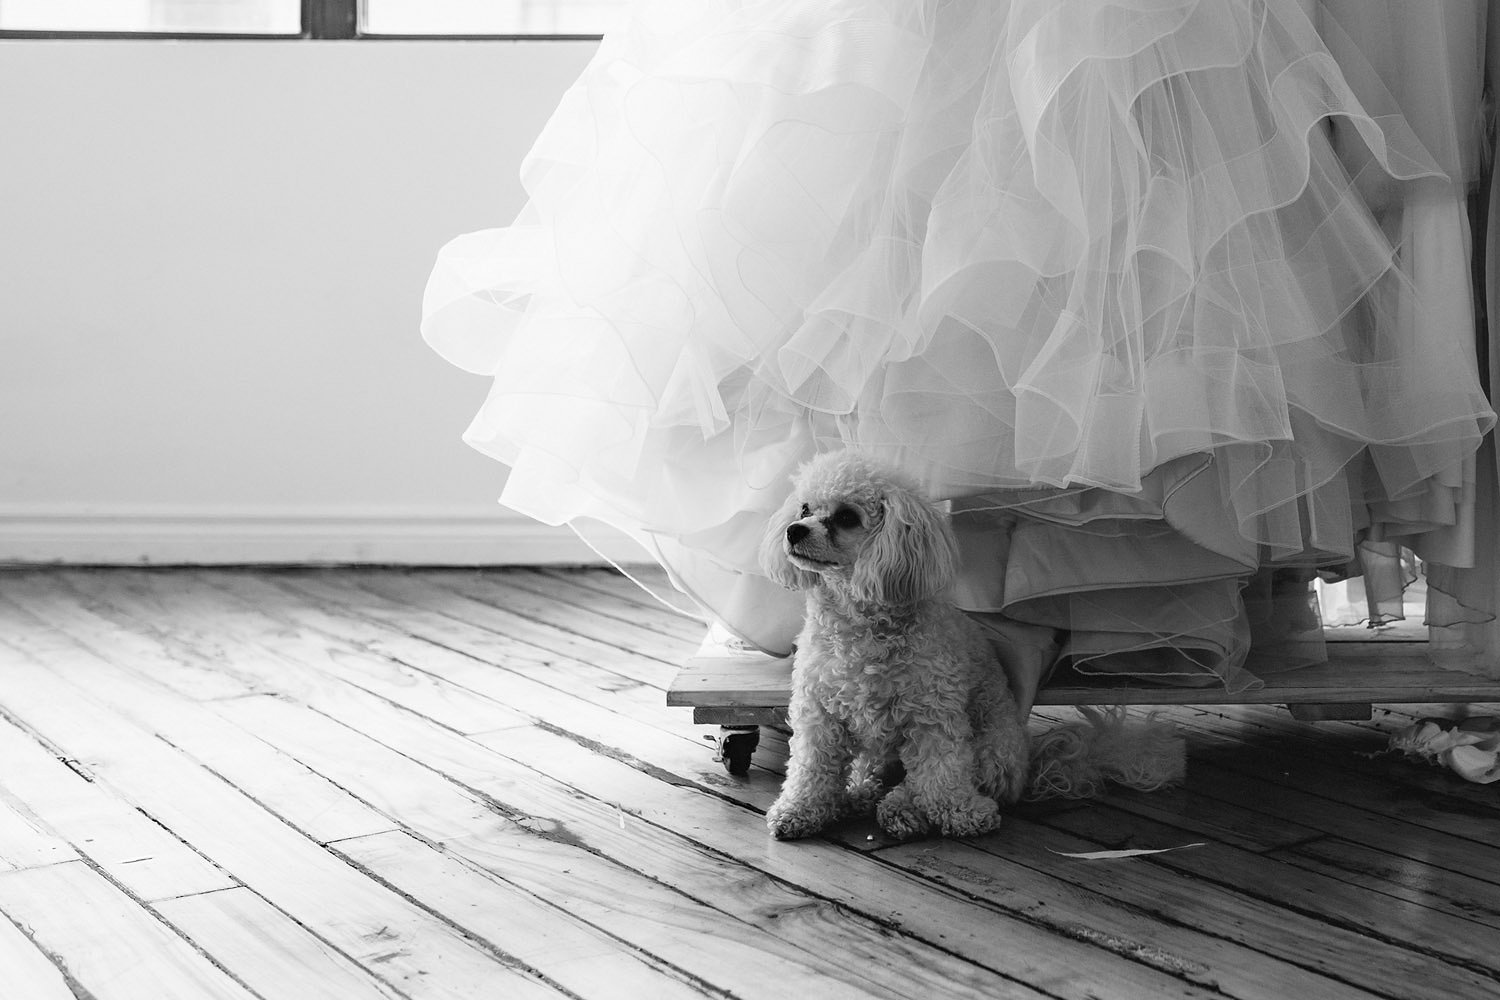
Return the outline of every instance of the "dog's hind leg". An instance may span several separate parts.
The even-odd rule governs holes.
[[[992,713],[976,736],[974,747],[976,782],[981,792],[1004,804],[1018,801],[1027,788],[1030,769],[1030,757],[1026,727],[1018,714],[1015,704],[1007,699],[1006,703]]]
[[[877,810],[877,821],[888,834],[903,839],[927,833],[934,827],[948,836],[976,836],[998,829],[1001,819],[996,801],[978,791],[973,747],[965,724],[960,732],[948,734],[935,729],[918,729],[910,734],[901,756],[906,769],[906,779],[883,800]]]

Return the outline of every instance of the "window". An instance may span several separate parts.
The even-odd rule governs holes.
[[[105,35],[351,38],[581,36],[595,38],[611,28],[625,8],[626,0],[0,0],[0,33],[26,35]]]
[[[374,35],[598,35],[610,29],[625,8],[625,0],[362,0],[362,33]]]
[[[0,29],[18,31],[84,33],[211,34],[296,35],[301,33],[301,0],[0,0]]]

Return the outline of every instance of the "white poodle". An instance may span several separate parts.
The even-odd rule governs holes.
[[[841,451],[816,457],[798,472],[788,501],[772,519],[760,550],[761,565],[772,581],[807,592],[806,622],[797,641],[789,715],[791,758],[781,793],[766,818],[777,839],[803,838],[848,815],[874,807],[885,832],[904,839],[935,831],[954,836],[982,835],[1000,826],[999,806],[1021,798],[1093,797],[1110,782],[1149,792],[1178,784],[1186,771],[1183,742],[1170,724],[1153,719],[1132,723],[1123,710],[1083,709],[1084,720],[1055,726],[1028,751],[1027,731],[997,650],[980,627],[945,597],[956,573],[957,549],[948,521],[905,476],[857,452]],[[881,771],[894,758],[904,766],[905,779],[887,793]]]
[[[797,643],[789,714],[791,759],[782,791],[766,817],[772,834],[785,840],[813,834],[841,817],[877,805],[877,821],[892,837],[907,838],[938,831],[946,835],[971,836],[990,832],[1000,825],[999,805],[1019,798],[1029,773],[1026,729],[997,656],[981,629],[943,596],[954,579],[957,552],[947,521],[904,476],[855,452],[834,452],[815,458],[798,473],[790,499],[772,520],[761,550],[761,564],[770,578],[786,587],[807,590],[807,616]],[[898,757],[905,770],[904,780],[887,794],[880,775],[888,759]]]

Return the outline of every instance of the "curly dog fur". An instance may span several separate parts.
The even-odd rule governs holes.
[[[770,579],[807,593],[807,614],[795,653],[789,720],[792,728],[790,765],[782,791],[766,817],[771,831],[779,839],[807,837],[846,815],[874,808],[884,831],[903,840],[933,832],[966,837],[992,831],[1000,825],[1000,804],[1015,801],[1025,788],[1028,771],[1027,734],[1000,661],[979,627],[943,597],[954,577],[958,553],[947,521],[905,476],[859,453],[835,451],[812,460],[796,476],[791,496],[771,522],[759,555]],[[888,792],[879,776],[890,758],[900,758],[906,779]]]

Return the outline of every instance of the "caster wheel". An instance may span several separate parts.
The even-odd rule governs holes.
[[[759,726],[736,727],[724,726],[718,744],[718,758],[730,774],[738,776],[745,776],[749,773],[752,756],[759,743]]]

